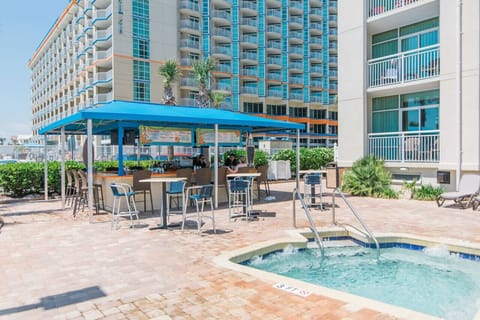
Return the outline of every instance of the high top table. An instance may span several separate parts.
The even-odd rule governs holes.
[[[247,172],[245,173],[230,173],[225,176],[228,178],[233,178],[231,179],[238,178],[252,178],[259,177],[262,174],[258,172]],[[253,207],[253,192],[252,192],[253,188],[253,179],[252,179],[252,183],[250,186],[251,190],[250,191],[252,194],[252,200],[251,198],[252,204],[252,209]],[[244,214],[246,215],[246,207],[243,207]]]
[[[159,177],[157,178],[153,178],[140,180],[140,182],[159,183],[163,184],[162,185],[162,207],[161,205],[162,211],[161,224],[160,224],[156,227],[150,228],[150,230],[161,229],[166,229],[168,228],[167,221],[167,207],[166,184],[172,182],[184,181],[187,180],[185,177]]]

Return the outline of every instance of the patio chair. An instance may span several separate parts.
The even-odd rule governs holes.
[[[183,213],[185,205],[185,187],[186,181],[176,181],[174,182],[170,182],[168,188],[165,193],[167,197],[166,199],[167,205],[167,220],[171,214],[178,213]],[[177,210],[172,210],[172,200],[176,200],[177,204],[176,206]]]
[[[253,212],[253,205],[251,187],[251,179],[234,179],[228,181],[229,193],[229,220],[240,215],[241,216],[245,216],[245,219],[248,223],[252,210]]]
[[[195,184],[199,186],[207,185],[211,183],[212,170],[209,168],[201,168],[195,171]]]
[[[437,197],[436,202],[439,207],[443,205],[446,200],[452,200],[460,205],[464,209],[471,205],[475,197],[478,193],[480,189],[480,175],[472,174],[466,174],[461,177],[458,191],[454,192],[446,192]]]
[[[136,195],[143,195],[143,201],[141,201],[143,204],[143,211],[146,212],[147,210],[147,193],[149,194],[150,200],[151,214],[153,214],[153,200],[151,187],[151,183],[147,182],[140,182],[140,180],[149,179],[151,178],[152,172],[148,170],[138,170],[133,173],[133,190]]]
[[[130,228],[133,228],[133,218],[135,217],[138,225],[139,221],[138,211],[135,202],[135,193],[132,189],[130,185],[125,183],[111,183],[110,187],[112,191],[114,200],[112,207],[112,223],[111,227],[118,226],[120,217],[125,216],[130,217]],[[124,199],[125,205],[122,212],[122,199]]]
[[[202,221],[204,217],[212,218],[212,224],[214,233],[216,233],[215,222],[215,214],[213,204],[213,191],[214,187],[211,183],[207,185],[197,186],[188,187],[186,193],[186,199],[190,200],[195,202],[196,207],[197,225],[198,234],[200,234],[200,230],[202,225]],[[211,215],[206,217],[204,209],[205,203],[210,203],[211,210]],[[187,206],[184,206],[183,212],[182,231],[184,230],[187,214]],[[199,208],[201,203],[201,209]]]
[[[260,189],[262,182],[264,185],[264,190],[266,194],[266,196],[270,196],[270,189],[268,177],[268,165],[262,165],[257,168],[257,170],[261,175],[257,178],[256,178],[258,197],[259,200],[260,198]]]
[[[477,196],[477,198],[476,196],[472,202],[472,206],[473,210],[477,210],[479,208],[480,204],[480,196]]]

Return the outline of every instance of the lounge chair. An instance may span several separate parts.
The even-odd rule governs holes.
[[[480,196],[477,196],[477,198],[476,196],[472,202],[472,206],[473,210],[477,210],[480,206]]]
[[[470,174],[466,174],[461,177],[459,185],[459,190],[455,192],[446,192],[437,197],[436,201],[438,206],[442,206],[445,200],[452,200],[460,205],[464,209],[470,206],[473,202],[474,198],[478,193],[480,189],[480,175]]]

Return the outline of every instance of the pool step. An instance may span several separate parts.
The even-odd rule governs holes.
[[[334,240],[332,241],[323,241],[324,246],[325,248],[338,247],[344,247],[359,246],[354,241],[350,240]],[[318,245],[314,242],[309,242],[308,245],[309,248],[316,248],[317,246]]]

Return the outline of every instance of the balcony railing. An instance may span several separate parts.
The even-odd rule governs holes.
[[[383,57],[368,61],[369,87],[377,87],[419,80],[440,76],[440,54],[439,45],[432,46],[410,51],[400,53],[400,54]]]
[[[367,10],[369,18],[370,17],[379,15],[389,11],[401,8],[417,2],[419,1],[417,0],[369,0],[367,4],[368,5]]]
[[[215,54],[231,55],[231,48],[229,47],[220,46],[216,46],[212,48],[212,53]]]
[[[180,9],[188,9],[194,11],[199,11],[199,6],[198,2],[188,1],[190,0],[184,0],[186,1],[181,1],[180,5]]]
[[[181,39],[180,44],[181,47],[187,48],[200,49],[200,42],[195,40],[187,39]]]
[[[241,89],[241,93],[249,94],[253,94],[254,95],[258,94],[258,89],[259,88],[255,87],[242,86]]]
[[[194,21],[186,19],[180,21],[180,27],[182,28],[186,28],[196,30],[200,30],[200,26],[199,22]]]
[[[439,162],[440,157],[439,146],[440,138],[438,129],[433,131],[409,132],[373,133],[368,135],[368,140],[369,154],[373,155],[386,161],[401,162]]]

